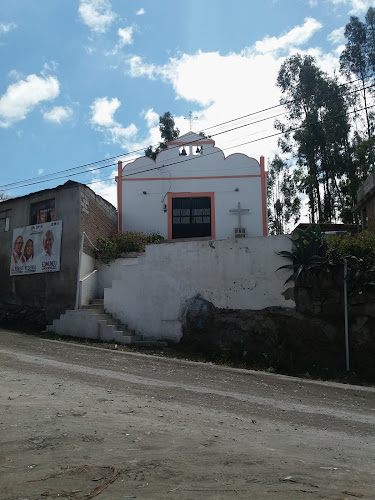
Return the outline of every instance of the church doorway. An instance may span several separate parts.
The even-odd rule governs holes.
[[[210,237],[215,238],[212,230],[213,224],[212,224],[214,215],[212,207],[212,198],[211,193],[194,194],[186,193],[177,195],[171,194],[169,219],[171,223],[170,225],[169,238],[172,239]]]

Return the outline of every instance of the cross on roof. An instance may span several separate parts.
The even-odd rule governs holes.
[[[193,114],[191,110],[189,113],[189,117],[185,117],[186,120],[189,120],[190,124],[190,131],[192,131],[192,121],[198,118],[199,117],[193,116]]]

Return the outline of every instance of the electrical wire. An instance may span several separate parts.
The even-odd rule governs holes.
[[[55,176],[61,173],[70,172],[101,163],[113,159],[131,155],[144,151],[144,148],[125,153],[120,154],[122,155],[116,155],[109,158],[85,164],[75,167],[56,172],[53,174],[47,174],[38,178],[38,181],[42,182],[51,180],[56,180],[60,178]],[[269,107],[228,121],[211,127],[204,130],[206,131],[212,128],[216,128],[225,124],[230,123],[279,107],[283,106],[288,103],[295,102],[293,101],[286,101],[285,103]],[[285,115],[286,111],[269,117],[264,118],[245,124],[240,125],[231,129],[218,132],[212,135],[215,137],[218,135],[249,126]],[[27,184],[23,184],[26,182],[33,181],[35,178],[31,178],[3,185],[0,186],[0,189],[7,190],[14,187],[22,187],[33,184],[35,183]],[[101,166],[96,168],[91,168],[78,173],[81,174],[91,171],[100,170]],[[358,82],[360,79],[342,84],[338,87]],[[347,93],[353,93],[363,91],[363,88],[361,88]],[[365,89],[374,87],[374,84],[364,88]],[[70,174],[74,176],[79,174]],[[190,143],[186,143],[187,146]],[[177,146],[172,146],[172,148]]]
[[[139,171],[128,173],[127,175],[123,175],[123,178],[129,177],[150,171],[158,170],[169,167],[173,165],[180,165],[186,162],[201,158],[202,157],[198,155],[191,158],[187,158],[187,159],[162,165]],[[283,134],[285,132],[280,132],[273,134],[239,144],[225,148],[227,149],[231,149],[269,138],[279,135]],[[110,179],[114,180],[112,176],[86,182],[84,184],[89,185],[103,182]],[[335,120],[338,118],[345,116],[345,114],[337,115],[327,120],[322,122],[327,122]],[[205,157],[209,156],[212,154],[222,154],[222,149],[206,154]],[[347,114],[356,113],[362,111],[366,108],[364,107],[353,111]],[[302,126],[287,130],[290,132],[296,131],[304,127]],[[298,158],[298,156],[293,156],[288,158],[284,159],[284,161],[289,161],[294,158]],[[375,104],[373,105],[367,106],[367,109],[375,108]],[[118,164],[115,163],[107,166],[108,167]],[[100,168],[107,168],[105,166]]]
[[[139,149],[133,151],[116,155],[106,159],[100,160],[57,172],[40,177],[35,181],[34,178],[18,181],[0,186],[0,189],[7,190],[23,187],[25,187],[66,177],[66,175],[56,177],[56,175],[69,172],[73,172],[89,166],[96,165],[112,159],[133,155],[144,150],[145,149]],[[212,134],[215,137],[219,135],[227,133],[249,126],[285,115],[286,111],[269,117],[264,118],[248,123],[243,124],[233,128]],[[251,113],[205,129],[204,131],[221,126],[227,123],[231,123],[235,121],[279,107],[286,105],[284,104],[280,104],[278,105],[272,106],[256,112]],[[69,174],[70,176],[81,175],[85,173],[103,169],[116,165],[115,163],[103,166],[92,168],[78,172]],[[269,138],[279,135],[284,132],[280,132],[250,141],[245,142],[239,145],[228,147],[225,149],[230,149]],[[375,86],[375,83],[366,87],[353,90],[349,92],[349,94],[359,92]],[[360,79],[354,81],[342,84],[342,86],[361,81]],[[180,147],[180,145],[172,145],[171,150],[174,147]],[[361,108],[363,109],[353,111],[358,112],[367,108]],[[201,140],[206,140],[206,137],[202,137]],[[287,101],[291,103],[295,101]],[[185,145],[189,145],[188,141]],[[191,142],[198,142],[195,140]],[[29,183],[29,181],[34,181]],[[352,112],[347,113],[351,114]]]

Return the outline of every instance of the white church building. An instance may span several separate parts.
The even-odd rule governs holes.
[[[226,157],[221,149],[215,147],[215,140],[190,132],[168,143],[166,148],[157,155],[156,160],[143,156],[123,166],[122,161],[118,162],[117,190],[118,196],[119,232],[132,230],[158,233],[167,239],[200,238],[222,239],[240,237],[267,236],[266,175],[263,155],[258,161],[241,153],[232,154]]]

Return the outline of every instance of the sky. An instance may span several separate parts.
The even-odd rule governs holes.
[[[0,15],[0,190],[13,198],[59,185],[70,179],[84,183],[116,206],[116,163],[119,158],[127,162],[143,154],[144,149],[160,141],[158,117],[167,111],[171,112],[181,133],[205,131],[227,155],[239,151],[257,159],[263,154],[269,162],[277,150],[277,137],[273,124],[283,108],[267,109],[279,105],[280,93],[276,85],[277,73],[285,58],[298,52],[313,55],[322,69],[331,75],[338,70],[338,60],[344,44],[344,28],[352,14],[363,19],[368,8],[375,5],[375,0],[264,0],[260,1],[188,0],[182,3],[157,2],[150,0],[3,0]]]

